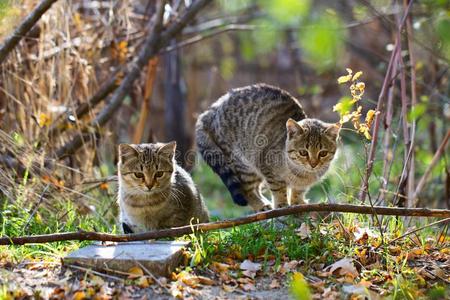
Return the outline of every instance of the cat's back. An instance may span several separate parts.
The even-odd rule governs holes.
[[[285,124],[288,118],[299,120],[306,118],[306,116],[301,105],[298,100],[289,94],[288,92],[277,87],[265,84],[255,84],[249,86],[233,89],[213,103],[209,109],[199,117],[198,123],[206,130],[213,132],[232,132],[238,134],[242,133],[249,134],[258,134],[265,133],[267,130],[285,132]]]

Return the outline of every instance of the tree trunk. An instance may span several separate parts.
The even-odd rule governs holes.
[[[165,118],[166,142],[171,141],[177,141],[177,162],[186,168],[186,154],[190,147],[189,138],[186,129],[186,90],[185,83],[182,77],[181,70],[181,62],[179,54],[179,50],[175,50],[164,55],[165,69],[164,87],[165,103]],[[176,40],[174,38],[171,42],[172,46],[176,44]]]

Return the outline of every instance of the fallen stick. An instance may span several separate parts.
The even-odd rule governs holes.
[[[204,232],[233,227],[283,216],[309,212],[340,212],[383,215],[400,216],[431,217],[446,218],[450,218],[450,210],[419,208],[397,208],[389,207],[341,204],[334,204],[323,203],[319,204],[308,204],[292,206],[253,214],[244,217],[216,222],[198,224],[134,234],[122,234],[118,235],[105,233],[83,231],[51,234],[29,236],[13,237],[0,237],[0,245],[22,245],[32,243],[42,243],[73,240],[84,240],[101,241],[122,242],[137,241],[161,238],[178,237],[195,232]]]

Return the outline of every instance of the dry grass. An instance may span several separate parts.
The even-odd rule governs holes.
[[[131,1],[94,1],[58,1],[42,18],[38,24],[10,55],[0,70],[0,139],[1,143],[0,154],[2,161],[8,165],[0,175],[0,189],[12,203],[19,198],[27,199],[25,205],[30,207],[40,199],[48,185],[42,204],[51,209],[53,199],[75,199],[78,204],[84,197],[81,192],[84,187],[79,185],[83,178],[98,175],[98,169],[94,170],[94,165],[98,165],[99,159],[92,147],[83,149],[76,155],[64,161],[57,161],[52,158],[54,151],[80,132],[102,105],[91,110],[87,115],[80,119],[74,118],[74,111],[82,103],[87,101],[98,89],[102,82],[108,79],[114,69],[128,61],[132,48],[143,38],[142,27],[146,22],[145,18],[131,11]],[[24,1],[9,1],[4,14],[0,14],[0,40],[8,35],[16,22],[20,21],[39,1],[26,0]],[[49,127],[62,119],[71,119],[64,133],[49,141],[48,136]],[[109,128],[104,128],[102,133],[106,136],[110,136]],[[84,208],[92,199],[87,199]],[[113,148],[104,150],[112,153]]]

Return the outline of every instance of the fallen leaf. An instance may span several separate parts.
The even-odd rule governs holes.
[[[144,273],[142,269],[139,267],[135,266],[131,268],[128,271],[129,274],[128,279],[135,279],[140,277],[144,275]]]
[[[203,276],[198,276],[198,279],[201,284],[206,285],[215,285],[215,284],[214,280],[211,279],[207,277]]]
[[[424,253],[423,249],[419,248],[414,248],[410,250],[407,254],[407,259],[409,260],[414,259],[424,254]]]
[[[81,291],[76,291],[78,292],[75,292],[72,299],[75,300],[82,300],[87,298],[85,292]]]
[[[279,280],[273,279],[269,286],[270,289],[274,289],[279,288],[281,287],[280,283],[277,281]]]
[[[242,284],[241,287],[243,290],[248,291],[255,291],[256,289],[255,285],[252,283],[248,283],[246,284]]]
[[[249,260],[244,260],[240,265],[240,269],[242,270],[246,270],[255,272],[260,270],[261,268],[261,264],[259,263],[255,263]]]
[[[336,270],[338,275],[342,276],[346,275],[350,275],[356,278],[359,274],[357,270],[354,266],[353,263],[353,259],[349,258],[344,258],[340,260],[325,268],[324,271],[328,272],[333,274]]]
[[[236,290],[237,286],[234,286],[223,284],[222,287],[223,290],[227,292],[234,292],[232,291]]]
[[[293,270],[298,266],[300,262],[296,260],[291,260],[293,261],[286,262],[279,268],[278,272],[282,273],[280,274],[285,274],[292,271]]]
[[[212,268],[219,272],[225,272],[229,270],[230,266],[230,265],[222,263],[216,262],[212,262],[212,265],[211,263]]]
[[[254,279],[256,275],[256,272],[251,271],[247,270],[244,270],[242,273],[244,276]]]
[[[300,227],[295,231],[298,236],[302,239],[310,238],[311,232],[309,225],[305,223],[302,223]]]
[[[138,286],[142,288],[146,288],[150,286],[153,282],[153,280],[152,279],[145,276],[142,276],[138,278],[136,283],[137,283]]]

